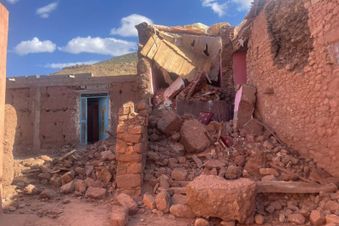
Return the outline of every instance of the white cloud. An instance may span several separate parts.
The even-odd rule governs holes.
[[[251,5],[251,2],[252,4],[253,0],[232,0],[232,2],[236,4],[238,8],[236,8],[240,11],[246,11],[250,9]]]
[[[226,2],[222,3],[220,3],[216,0],[201,0],[203,8],[204,7],[208,7],[212,9],[212,11],[220,17],[224,16],[226,12],[226,10],[228,6]]]
[[[51,53],[55,51],[56,49],[56,45],[52,42],[50,40],[40,41],[39,38],[35,37],[31,40],[28,40],[20,42],[15,48],[15,52],[20,55],[25,55],[33,53]]]
[[[125,37],[132,36],[136,36],[138,35],[135,26],[143,22],[147,22],[149,24],[153,24],[153,21],[150,19],[144,16],[136,14],[132,14],[130,15],[122,18],[120,27],[111,29],[111,34],[114,35],[119,35]]]
[[[132,52],[136,50],[136,43],[114,38],[107,38],[93,37],[89,36],[87,37],[76,37],[69,41],[65,47],[59,48],[62,52],[63,51],[74,54],[85,53],[89,53],[106,55],[117,56],[125,54]]]
[[[203,7],[207,7],[212,9],[212,11],[220,17],[224,16],[225,15],[227,10],[233,7],[235,7],[237,11],[247,11],[250,9],[252,1],[254,0],[228,0],[230,1],[222,0],[201,0],[202,4]]]
[[[5,0],[8,2],[12,4],[14,4],[18,2],[20,0]]]
[[[36,14],[40,16],[42,18],[48,18],[53,11],[57,9],[58,5],[58,2],[53,2],[49,4],[37,9],[36,12]]]
[[[62,68],[74,66],[87,65],[95,64],[96,63],[100,61],[83,61],[81,62],[75,62],[59,63],[54,63],[46,64],[45,66],[46,68],[57,69],[62,69]]]

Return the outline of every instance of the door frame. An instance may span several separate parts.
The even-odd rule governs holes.
[[[80,95],[80,105],[79,109],[80,109],[79,115],[80,135],[80,144],[83,145],[87,145],[88,143],[87,131],[88,121],[88,115],[87,111],[88,105],[88,99],[92,99],[97,98],[100,105],[100,103],[105,105],[106,109],[105,113],[104,120],[102,118],[102,114],[100,114],[100,106],[99,107],[99,140],[107,139],[108,135],[104,132],[109,128],[110,112],[110,99],[108,93],[84,93]],[[101,127],[104,126],[104,128]]]

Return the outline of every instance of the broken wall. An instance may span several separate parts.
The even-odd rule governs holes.
[[[339,72],[339,0],[333,0],[305,0],[301,1],[286,0],[282,1],[269,1],[265,8],[254,21],[248,46],[247,61],[248,83],[257,86],[257,112],[265,123],[274,129],[282,140],[306,156],[314,158],[319,165],[335,176],[339,176]]]
[[[1,201],[2,187],[3,165],[3,154],[4,132],[4,122],[5,106],[4,108],[5,101],[5,97],[6,75],[6,64],[7,52],[8,30],[8,12],[6,8],[0,3],[0,215],[2,212],[2,205]]]
[[[67,78],[59,77],[33,78],[16,78],[14,82],[9,80],[7,90],[6,99],[6,103],[13,106],[16,110],[17,114],[17,123],[15,135],[14,150],[14,154],[27,154],[31,151],[38,151],[41,149],[47,149],[58,148],[64,145],[69,144],[74,145],[79,143],[80,133],[79,119],[80,105],[80,97],[82,93],[107,93],[110,98],[110,113],[109,118],[111,123],[109,126],[114,135],[115,128],[117,124],[117,113],[120,106],[129,101],[134,101],[138,99],[136,92],[135,76],[105,77],[86,78],[81,76],[76,78]]]

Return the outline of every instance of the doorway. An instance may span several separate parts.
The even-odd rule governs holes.
[[[107,131],[109,123],[108,124],[109,106],[109,99],[107,94],[82,94],[80,100],[80,144],[92,144],[98,141],[106,139],[108,136]]]

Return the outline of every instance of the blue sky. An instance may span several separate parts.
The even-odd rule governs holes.
[[[209,25],[225,21],[237,26],[249,9],[251,0],[128,0],[47,0],[0,0],[8,9],[10,13],[7,76],[42,75],[51,73],[66,65],[92,63],[130,52],[134,52],[136,48],[137,38],[134,24],[144,21],[151,23],[166,25],[183,25],[199,22]]]

